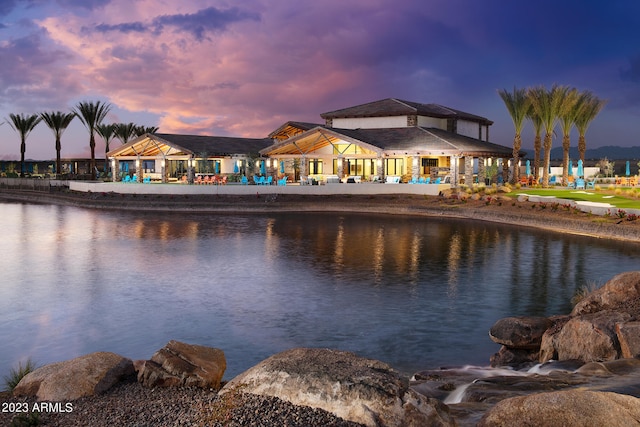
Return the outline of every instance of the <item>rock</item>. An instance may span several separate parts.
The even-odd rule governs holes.
[[[226,359],[223,351],[215,348],[188,344],[172,340],[154,354],[150,360],[140,364],[138,372],[138,381],[147,387],[194,386],[204,388],[212,388],[216,390],[220,388],[222,378],[226,369]]]
[[[479,427],[498,426],[562,426],[566,427],[599,426],[606,426],[610,427],[638,425],[640,418],[640,399],[615,393],[570,390],[536,394],[506,399],[498,403],[485,414],[478,424]]]
[[[622,273],[615,276],[600,288],[592,292],[575,306],[571,314],[573,316],[601,311],[607,309],[613,310],[625,305],[634,300],[640,300],[640,271]]]
[[[382,362],[364,358],[348,352],[326,349],[297,348],[274,355],[236,377],[223,387],[220,394],[238,391],[264,396],[276,397],[296,405],[322,409],[346,420],[370,426],[446,426],[455,425],[447,406],[437,400],[422,396],[409,388],[409,380]]]
[[[514,367],[517,369],[533,363],[537,363],[539,359],[539,349],[519,349],[509,348],[505,346],[502,346],[499,351],[490,357],[490,367],[498,367],[505,366]]]
[[[566,322],[559,332],[545,341],[545,347],[541,353],[541,362],[546,362],[556,355],[558,360],[579,360],[583,362],[614,360],[620,357],[620,348],[615,330],[617,323],[622,323],[630,319],[630,315],[622,312],[603,311],[596,313],[575,317]]]
[[[622,358],[632,358],[640,356],[640,322],[629,322],[616,325],[616,333],[620,346]]]
[[[556,349],[557,345],[557,337],[562,328],[571,318],[570,316],[557,316],[552,318],[553,320],[553,325],[545,331],[542,337],[540,350],[539,361],[543,363],[550,360],[557,360],[557,353]]]
[[[36,396],[39,400],[52,401],[56,402],[73,400],[86,396],[103,393],[122,380],[134,374],[133,364],[131,360],[110,352],[96,352],[70,360],[46,365],[26,375],[15,388],[13,392],[14,396]]]
[[[498,320],[491,328],[489,334],[491,339],[495,342],[510,348],[525,349],[537,349],[540,347],[542,336],[547,329],[552,326],[552,321],[545,317],[509,317]]]

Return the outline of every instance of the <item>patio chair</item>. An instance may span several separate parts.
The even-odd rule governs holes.
[[[264,176],[260,176],[256,182],[257,185],[265,185],[266,183],[265,178]]]
[[[424,182],[425,184],[429,184],[431,183],[431,179],[430,177],[426,177]]]
[[[149,176],[147,176],[143,178],[143,183],[145,183],[146,184],[151,182],[151,177]]]
[[[132,184],[133,183],[137,183],[137,176],[138,175],[134,174],[131,179]]]
[[[584,179],[580,178],[576,180],[575,181],[575,188],[578,189],[585,189],[585,183]]]
[[[437,177],[434,183],[435,184],[440,184],[441,182],[441,178],[439,177]]]
[[[241,184],[244,185],[248,185],[248,179],[243,175],[241,179]]]
[[[123,183],[128,183],[132,180],[131,179],[129,175],[125,175],[122,180]]]
[[[207,175],[205,175],[203,180],[203,184],[208,185],[211,183],[211,180],[209,176]]]
[[[254,184],[259,185],[259,177],[256,175],[254,175],[253,178]]]
[[[181,178],[181,183],[182,183],[186,184],[187,182],[187,176],[185,175],[184,174]]]
[[[418,182],[417,178],[414,177],[413,176],[409,182],[409,184],[417,184]]]
[[[596,178],[595,180],[595,178],[591,179],[593,180],[587,181],[586,185],[586,189],[595,189]]]
[[[268,186],[272,185],[273,180],[273,176],[268,176],[266,181],[265,184],[266,185],[270,185]]]

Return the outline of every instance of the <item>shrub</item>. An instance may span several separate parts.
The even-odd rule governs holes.
[[[598,289],[601,285],[596,282],[590,281],[584,285],[577,289],[575,291],[571,301],[574,306],[583,300],[590,294],[594,291]]]
[[[622,210],[623,209],[618,209],[616,213],[616,216],[621,219],[625,218],[627,215],[626,211]]]
[[[19,363],[17,368],[12,368],[9,374],[4,377],[6,391],[12,392],[17,385],[24,376],[36,369],[36,365],[29,357],[23,366],[22,362]]]

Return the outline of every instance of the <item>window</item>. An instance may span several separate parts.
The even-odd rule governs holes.
[[[389,158],[385,160],[385,167],[386,175],[403,175],[404,167],[404,159],[398,158]]]
[[[142,160],[142,168],[145,173],[154,173],[155,171],[155,160]]]
[[[311,159],[309,162],[309,173],[310,175],[323,174],[323,161],[320,159]]]

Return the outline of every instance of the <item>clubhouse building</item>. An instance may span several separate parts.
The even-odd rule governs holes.
[[[182,135],[156,133],[144,135],[107,153],[115,182],[126,175],[134,175],[137,182],[146,179],[164,182],[185,180],[192,183],[199,175],[225,175],[232,181],[255,176],[271,176],[275,179],[288,178],[288,182],[311,183],[352,182],[408,182],[441,181],[456,186],[461,183],[484,182],[488,165],[507,164],[512,155],[512,148],[491,143],[489,137],[492,120],[436,104],[425,104],[390,98],[320,114],[324,123],[287,122],[264,138],[246,138]]]

